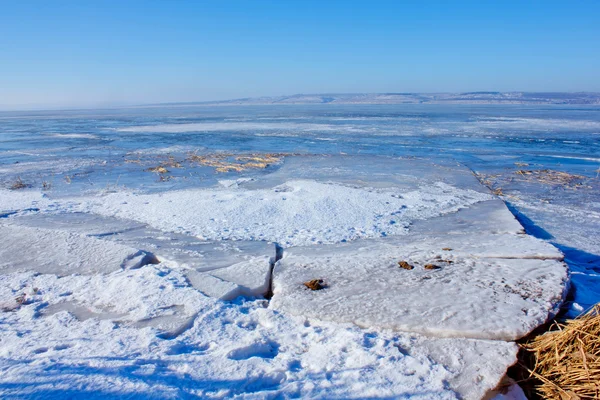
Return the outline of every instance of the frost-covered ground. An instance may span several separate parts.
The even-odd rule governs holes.
[[[496,387],[516,357],[515,341],[558,312],[567,288],[567,272],[557,247],[565,254],[573,284],[565,311],[572,316],[600,299],[593,282],[600,273],[597,231],[600,115],[598,108],[410,106],[361,106],[168,108],[0,115],[0,232],[4,239],[0,251],[0,392],[3,398],[123,397],[356,398],[480,398]],[[302,283],[320,278],[325,289],[311,292]],[[412,269],[400,268],[398,261],[405,261]]]

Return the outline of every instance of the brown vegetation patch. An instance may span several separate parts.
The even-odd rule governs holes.
[[[433,264],[425,264],[424,267],[425,269],[430,270],[434,270],[441,269],[441,267],[437,265]]]
[[[276,153],[241,155],[236,155],[228,153],[222,153],[203,155],[199,155],[195,153],[189,153],[187,159],[190,162],[201,165],[215,168],[216,172],[240,172],[251,169],[265,169],[270,165],[280,162],[286,154]]]
[[[547,169],[541,170],[517,170],[515,173],[527,180],[533,180],[543,184],[558,185],[570,187],[571,186],[579,186],[585,178],[584,176],[572,174],[565,172]]]
[[[399,261],[398,264],[401,268],[408,270],[410,270],[414,269],[414,266],[405,261]]]
[[[304,286],[311,290],[315,291],[316,290],[321,290],[325,288],[326,286],[323,280],[321,279],[314,279],[303,283],[305,284],[304,285]]]
[[[27,184],[22,181],[20,177],[18,177],[9,187],[10,190],[18,190],[30,187],[32,185]]]
[[[161,174],[165,174],[169,172],[164,166],[160,165],[159,166],[153,167],[146,169],[146,171],[151,172],[153,172]]]
[[[530,340],[521,346],[524,351],[520,364],[529,374],[522,386],[534,388],[536,394],[545,399],[600,399],[600,302],[584,315],[564,323],[554,323],[549,331]]]

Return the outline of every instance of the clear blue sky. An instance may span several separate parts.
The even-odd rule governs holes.
[[[55,1],[0,0],[0,107],[41,106],[65,106],[207,100],[300,93],[414,91],[422,92],[491,90],[508,91],[600,91],[600,1],[527,1],[487,0],[473,1],[318,1],[306,0],[252,1],[155,1],[99,0]]]

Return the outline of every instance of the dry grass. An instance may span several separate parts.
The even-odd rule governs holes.
[[[146,169],[146,171],[151,172],[153,172],[161,174],[165,174],[169,172],[169,170],[162,165],[158,165],[158,166]]]
[[[240,172],[251,169],[265,169],[270,165],[280,162],[285,155],[272,153],[262,154],[254,154],[238,156],[227,153],[223,153],[203,155],[199,155],[195,153],[190,153],[186,160],[193,163],[214,168],[216,172],[226,173],[227,172]]]
[[[499,196],[517,198],[507,193],[514,184],[521,182],[539,184],[554,188],[558,188],[570,190],[594,189],[598,185],[599,179],[594,179],[566,172],[548,169],[534,169],[530,170],[522,169],[516,169],[514,173],[494,174],[486,174],[473,172],[481,184],[489,188],[492,193]],[[514,163],[520,168],[528,165],[524,163]]]
[[[541,170],[518,170],[514,172],[522,179],[530,181],[535,181],[539,183],[551,185],[558,185],[566,187],[576,187],[581,186],[581,182],[586,178],[584,176],[572,174],[565,172],[547,169]]]
[[[20,177],[18,177],[9,187],[10,190],[18,190],[30,187],[31,185],[24,183]]]
[[[324,289],[326,286],[323,280],[321,279],[316,279],[305,282],[304,284],[307,288],[314,291]]]
[[[124,162],[128,163],[148,166],[146,171],[164,174],[175,168],[184,168],[190,166],[205,166],[213,168],[217,173],[242,172],[247,170],[264,169],[274,164],[280,163],[284,157],[293,154],[283,153],[257,153],[245,154],[221,153],[199,154],[196,152],[189,152],[183,159],[179,160],[172,155],[144,155],[143,159],[141,153],[134,153],[128,154]]]
[[[408,270],[410,270],[414,269],[414,266],[405,261],[399,261],[398,264],[401,268]]]
[[[525,351],[525,356],[522,365],[530,374],[526,384],[533,384],[536,394],[545,399],[600,399],[600,302],[583,316],[565,323],[554,323],[550,331],[536,337],[522,346]]]

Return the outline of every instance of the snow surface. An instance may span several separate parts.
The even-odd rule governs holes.
[[[370,189],[349,187],[344,185],[304,180],[292,180],[272,188],[255,190],[222,188],[204,189],[195,189],[143,195],[131,192],[118,192],[99,198],[85,199],[77,210],[142,222],[161,230],[187,233],[206,240],[258,240],[275,241],[287,246],[295,246],[319,243],[328,243],[403,234],[407,233],[411,222],[453,212],[472,204],[493,198],[488,194],[457,188],[440,182],[411,191],[403,191],[396,189]]]
[[[556,312],[563,299],[567,276],[564,264],[555,260],[487,258],[462,256],[441,250],[447,242],[442,238],[428,242],[414,242],[394,245],[357,243],[345,246],[334,245],[318,249],[312,247],[288,249],[274,269],[274,294],[270,307],[295,314],[342,322],[352,322],[364,327],[381,327],[442,337],[467,337],[484,339],[511,340],[519,339],[546,321],[549,315]],[[318,291],[310,291],[302,284],[313,279],[323,279],[327,287]],[[412,271],[398,267],[398,261],[406,261],[415,267]],[[461,241],[478,241],[479,235],[462,237]],[[435,264],[440,269],[428,270],[423,267],[428,264]]]
[[[265,300],[239,300],[231,304],[205,296],[190,285],[181,271],[161,264],[91,276],[74,275],[60,278],[53,275],[30,273],[11,273],[0,276],[0,297],[9,298],[27,292],[29,301],[13,312],[0,313],[0,321],[3,331],[0,341],[0,392],[3,398],[44,398],[48,397],[95,398],[112,397],[177,398],[195,396],[206,398],[240,397],[245,398],[268,398],[272,396],[318,398],[412,397],[426,399],[479,399],[500,380],[506,368],[516,360],[516,345],[508,342],[461,339],[438,339],[386,330],[362,329],[350,324],[335,324],[278,312],[267,307]],[[67,310],[44,314],[54,304],[76,303],[95,316],[81,320]],[[135,321],[150,321],[171,316],[177,307],[183,315],[180,326],[162,322],[166,329],[148,324],[142,327]],[[106,319],[97,317],[108,313],[121,316]]]
[[[54,196],[42,195],[33,190],[0,192],[0,233],[7,237],[1,255],[0,311],[0,394],[5,397],[100,397],[107,396],[239,398],[298,397],[338,398],[399,397],[480,399],[495,387],[516,359],[517,346],[512,342],[545,321],[561,303],[567,277],[561,253],[549,244],[526,235],[504,204],[478,183],[469,170],[455,164],[360,157],[288,157],[280,169],[261,176],[216,181],[214,186],[148,194],[131,189]],[[328,286],[322,291],[307,291],[302,282],[321,277]],[[416,265],[412,271],[399,268],[400,259]],[[424,270],[425,263],[440,264],[440,270]],[[271,302],[263,298],[273,289]]]

